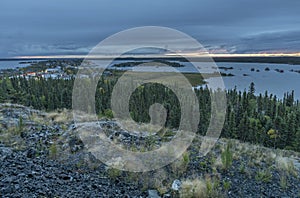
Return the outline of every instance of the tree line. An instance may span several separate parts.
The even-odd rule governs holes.
[[[300,106],[299,101],[294,99],[294,92],[286,93],[282,99],[277,98],[276,96],[267,92],[263,94],[255,95],[255,83],[251,83],[248,90],[242,91],[238,91],[234,89],[227,91],[227,109],[225,122],[221,135],[222,137],[238,139],[245,142],[255,143],[269,147],[300,151]],[[42,110],[51,111],[65,108],[72,109],[72,91],[75,79],[45,79],[43,78],[33,79],[15,78],[4,78],[0,80],[0,103],[7,102],[16,103]],[[131,96],[129,106],[130,114],[133,119],[138,122],[150,122],[149,110],[150,106],[155,103],[159,103],[163,105],[167,112],[167,118],[165,126],[171,128],[178,128],[181,117],[181,113],[180,104],[176,95],[168,88],[162,85],[153,83],[147,83],[137,88]],[[96,111],[99,116],[113,117],[110,109],[111,95],[113,88],[117,81],[117,78],[111,77],[106,78],[102,77],[98,83],[95,96],[95,103]],[[195,90],[199,102],[200,120],[198,131],[199,134],[205,135],[210,120],[211,110],[211,95],[207,87]]]

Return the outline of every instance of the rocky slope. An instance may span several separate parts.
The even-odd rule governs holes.
[[[54,113],[46,113],[18,105],[0,104],[0,196],[5,197],[161,197],[196,197],[200,196],[211,197],[300,197],[300,178],[299,153],[288,151],[275,150],[231,140],[219,140],[211,152],[204,157],[199,156],[199,149],[203,138],[198,136],[185,154],[175,162],[159,170],[145,173],[139,173],[123,172],[106,166],[89,153],[76,133],[76,127],[72,121],[72,115],[66,111]],[[139,151],[145,151],[158,148],[164,142],[169,141],[176,132],[170,130],[162,136],[158,134],[152,135],[150,139],[146,137],[140,137],[121,128],[112,121],[102,120],[100,124],[109,140],[119,144],[130,150]]]

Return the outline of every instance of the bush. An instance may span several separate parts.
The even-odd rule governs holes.
[[[114,180],[115,180],[119,177],[121,176],[122,172],[121,170],[114,168],[109,168],[107,171],[109,178],[113,179]]]
[[[231,150],[231,143],[228,143],[225,150],[221,153],[221,157],[223,168],[224,170],[228,170],[231,166],[233,161],[233,154]]]
[[[229,181],[225,181],[224,180],[223,185],[225,191],[229,191],[229,190],[231,186],[231,182]]]
[[[103,113],[100,112],[98,115],[98,118],[103,118],[104,117],[110,119],[111,119],[115,116],[113,116],[113,111],[110,109],[105,109]]]
[[[286,190],[288,185],[288,183],[287,176],[283,173],[281,173],[280,178],[280,185],[283,190]]]
[[[179,176],[184,173],[187,169],[189,163],[190,161],[189,154],[187,151],[181,156],[182,157],[176,160],[171,164],[172,170],[175,174],[177,176]]]
[[[255,177],[256,180],[259,181],[266,182],[266,183],[271,181],[272,177],[272,175],[270,171],[271,170],[261,170],[259,171],[258,171],[256,176]]]
[[[52,159],[56,159],[57,155],[57,146],[55,143],[51,145],[49,149],[49,154]]]
[[[23,120],[22,116],[19,117],[18,130],[18,134],[21,134],[23,130],[24,126]]]
[[[189,154],[190,153],[186,152],[183,154],[183,160],[184,166],[187,166],[188,165],[190,161]]]
[[[113,114],[112,110],[110,109],[106,109],[104,112],[105,117],[110,118],[108,119],[112,119],[114,117]]]

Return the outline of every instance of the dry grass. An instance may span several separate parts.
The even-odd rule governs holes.
[[[42,116],[35,112],[31,114],[29,118],[29,120],[33,121],[35,123],[39,124],[43,124],[48,123],[49,119],[46,119],[45,116]]]
[[[4,131],[1,131],[0,136],[0,143],[2,143],[11,147],[16,150],[21,150],[25,148],[26,146],[24,141],[20,136],[20,132],[18,128],[19,127],[10,127],[10,128]]]
[[[161,130],[162,130],[162,127],[158,125],[154,125],[149,123],[137,123],[131,120],[122,120],[121,127],[122,128],[131,132],[132,133],[137,133],[139,135],[143,135],[143,134],[147,136],[155,134]]]
[[[70,110],[64,109],[62,110],[56,111],[48,113],[46,117],[50,120],[51,120],[58,123],[67,123],[71,121],[72,121],[73,117],[72,112]]]
[[[187,180],[182,182],[180,193],[180,197],[183,198],[191,198],[206,197],[207,193],[207,190],[206,183],[204,180],[196,179],[194,180]]]
[[[280,170],[285,172],[290,175],[297,176],[298,174],[296,168],[295,168],[293,160],[287,157],[277,156],[276,159],[276,167]]]
[[[214,198],[223,197],[223,196],[220,190],[220,178],[215,177],[213,178],[209,176],[206,176],[205,179],[201,179],[187,180],[182,182],[181,188],[179,192],[179,196],[182,198],[209,198],[213,197]]]
[[[219,139],[214,149],[218,148],[222,152],[229,141],[232,143],[233,160],[236,161],[243,160],[246,156],[249,160],[245,161],[245,167],[249,166],[256,167],[262,167],[266,164],[269,168],[273,166],[282,172],[286,174],[295,176],[299,175],[296,167],[294,164],[294,160],[299,158],[299,153],[293,151],[269,148],[258,145],[254,145],[249,143],[244,143],[237,140]],[[220,156],[214,161],[214,167],[218,168],[222,168],[222,162]]]

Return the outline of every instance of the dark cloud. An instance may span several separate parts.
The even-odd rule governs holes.
[[[238,51],[240,52],[247,53],[251,53],[259,51],[260,52],[266,52],[270,51],[277,52],[299,52],[300,50],[300,30],[297,31],[293,30],[289,30],[291,31],[284,30],[286,31],[276,31],[264,32],[252,35],[246,36],[240,40],[239,41],[236,45]]]
[[[76,54],[85,53],[103,39],[112,34],[131,27],[151,25],[172,27],[189,34],[213,51],[226,51],[231,53],[281,50],[294,51],[299,51],[300,1],[296,0],[283,1],[279,0],[202,0],[179,0],[167,1],[132,0],[128,1],[120,0],[115,1],[107,0],[92,0],[82,1],[66,0],[62,1],[54,0],[37,1],[33,0],[1,0],[0,5],[0,57],[43,54]]]

